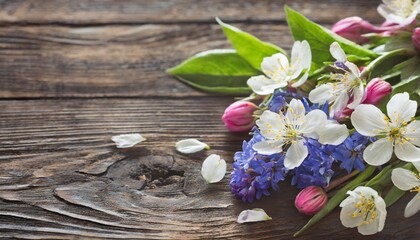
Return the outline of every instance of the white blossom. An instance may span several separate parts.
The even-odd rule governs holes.
[[[391,23],[395,23],[403,26],[411,24],[415,19],[417,15],[420,11],[420,0],[383,0],[383,4],[378,6],[378,10],[379,14],[383,16],[387,21]]]
[[[332,81],[318,86],[309,93],[309,100],[314,103],[323,104],[327,102],[331,104],[330,113],[331,118],[336,113],[341,111],[346,107],[353,109],[363,101],[364,95],[364,88],[362,80],[360,78],[361,73],[357,66],[347,60],[347,56],[341,48],[338,43],[334,42],[330,47],[330,54],[337,60],[336,65],[345,73],[332,73],[330,77]],[[352,97],[352,101],[350,104],[349,101]]]
[[[408,93],[400,93],[394,95],[387,104],[387,109],[388,117],[384,114],[376,107],[372,105],[366,104],[359,105],[351,115],[351,121],[357,132],[365,136],[378,137],[379,139],[367,146],[363,153],[363,157],[366,162],[371,165],[376,166],[382,165],[390,160],[393,152],[400,159],[404,161],[411,162],[420,161],[420,122],[413,119],[417,110],[417,102],[409,99]]]
[[[406,169],[401,168],[397,168],[392,171],[391,179],[395,186],[401,190],[406,191],[417,192],[413,198],[407,205],[405,209],[404,216],[407,218],[412,216],[416,214],[420,209],[420,174],[414,172]],[[420,171],[420,161],[414,164],[418,171]]]
[[[286,87],[290,82],[292,87],[299,87],[307,80],[312,59],[311,50],[308,42],[305,40],[301,42],[297,41],[295,42],[292,49],[292,53],[290,62],[285,54],[279,53],[275,54],[269,57],[264,58],[261,64],[261,69],[265,75],[251,77],[247,82],[250,88],[256,93],[260,95],[265,95],[273,93],[275,89]]]
[[[306,114],[303,104],[300,100],[292,99],[285,114],[278,114],[267,110],[263,112],[259,120],[256,121],[256,125],[259,127],[261,135],[267,140],[255,143],[253,147],[259,154],[269,155],[282,152],[283,148],[287,147],[287,151],[285,157],[284,166],[290,169],[297,167],[301,164],[308,154],[308,150],[304,143],[308,137],[318,139],[321,144],[328,144],[337,145],[343,142],[348,135],[348,131],[345,125],[341,125],[334,121],[328,120],[326,114],[320,110],[313,110]]]
[[[382,197],[378,195],[376,191],[369,187],[360,186],[352,191],[348,191],[349,196],[339,204],[342,208],[340,215],[340,219],[343,225],[346,227],[352,228],[357,227],[359,232],[364,235],[370,235],[374,234],[383,230],[386,218],[387,213],[386,209],[386,205]]]

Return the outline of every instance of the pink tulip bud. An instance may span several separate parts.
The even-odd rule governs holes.
[[[362,36],[362,34],[371,33],[371,32],[375,32],[376,27],[359,17],[349,17],[344,19],[343,19],[333,25],[332,30],[335,33],[341,36],[351,40],[357,43],[365,43],[368,39]]]
[[[379,78],[374,78],[367,84],[366,89],[366,97],[364,101],[361,103],[368,104],[373,104],[375,105],[379,103],[381,99],[385,97],[386,95],[390,94],[392,89],[391,84]]]
[[[314,186],[310,186],[305,188],[296,196],[295,203],[295,205],[298,211],[306,215],[313,215],[323,208],[323,206],[327,203],[328,197],[326,193],[321,187]]]
[[[244,101],[239,101],[230,105],[225,111],[222,117],[223,122],[229,131],[234,132],[241,132],[248,131],[254,126],[254,121],[253,112],[257,109],[256,105],[250,102]]]
[[[420,50],[420,28],[415,28],[413,32],[412,39],[412,41],[416,49]]]

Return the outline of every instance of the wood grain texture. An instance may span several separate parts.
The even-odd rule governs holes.
[[[228,170],[232,170],[232,155],[240,148],[242,140],[248,138],[247,134],[234,135],[227,132],[219,119],[224,109],[234,100],[230,97],[213,96],[196,91],[167,75],[164,71],[198,52],[215,48],[228,48],[229,44],[214,21],[215,15],[255,35],[289,50],[293,41],[285,23],[283,8],[285,3],[327,26],[344,17],[359,15],[374,22],[382,21],[376,12],[378,1],[344,0],[307,1],[303,0],[278,1],[274,0],[212,1],[174,0],[153,1],[145,0],[77,0],[2,0],[0,4],[0,238],[41,239],[288,239],[309,219],[293,209],[294,198],[298,191],[287,182],[280,184],[281,191],[252,204],[245,204],[233,198],[228,186],[229,172],[221,183],[207,185],[200,175],[201,162],[210,153],[220,154],[228,163]],[[408,196],[390,208],[384,232],[365,239],[413,239],[419,235],[418,218],[403,219],[404,206],[412,196]],[[356,230],[343,228],[338,220],[338,209],[300,239],[353,239],[361,237]],[[209,144],[213,150],[190,155],[178,154],[174,148],[175,142],[185,138],[197,138]],[[263,207],[274,220],[262,223],[236,224],[236,218],[243,209]],[[134,132],[142,133],[148,140],[130,149],[117,149],[110,139],[113,135]]]
[[[143,99],[93,99],[0,101],[0,236],[31,239],[197,239],[287,239],[309,219],[297,213],[293,206],[294,197],[298,191],[287,183],[280,184],[281,191],[253,204],[245,204],[233,198],[228,189],[229,173],[221,183],[206,185],[200,175],[201,162],[210,153],[219,154],[226,159],[230,171],[233,152],[239,149],[242,139],[247,138],[246,134],[238,135],[227,133],[220,121],[220,115],[232,99],[228,97],[204,97],[173,100],[157,98]],[[414,239],[418,234],[418,218],[403,219],[404,206],[412,196],[408,196],[390,208],[384,231],[367,239]],[[348,239],[360,237],[355,229],[346,229],[340,225],[337,210],[299,239],[318,239],[325,238]],[[174,149],[174,143],[178,140],[191,137],[198,138],[211,146],[212,150],[188,156],[177,153]],[[273,219],[267,222],[248,224],[236,224],[236,217],[242,210],[262,206]],[[147,141],[129,149],[117,149],[110,140],[111,135],[132,132],[143,133]]]
[[[6,0],[0,2],[0,23],[7,24],[96,24],[122,24],[190,22],[212,22],[216,16],[226,20],[243,21],[285,21],[285,15],[282,8],[286,4],[300,11],[312,19],[320,22],[331,23],[345,17],[358,15],[369,20],[380,22],[376,10],[379,0],[371,0],[367,1],[335,0],[314,1],[304,0],[244,0],[240,1],[220,0],[207,1],[203,0],[162,0],[158,1],[142,0],[80,0],[76,1],[68,0]]]
[[[173,77],[166,74],[165,70],[178,64],[184,60],[201,51],[218,48],[232,48],[217,24],[190,24],[174,25],[148,24],[139,26],[68,27],[51,26],[23,27],[0,27],[0,98],[51,97],[128,97],[169,96],[173,97],[192,96],[203,96],[208,94],[194,90],[188,86],[179,82]],[[287,49],[293,44],[288,28],[284,25],[274,24],[234,24],[239,27],[254,34],[263,40],[272,42]]]

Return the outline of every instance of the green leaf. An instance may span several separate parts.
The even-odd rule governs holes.
[[[359,186],[368,178],[372,175],[375,169],[376,168],[372,166],[368,166],[365,170],[365,171],[361,173],[354,179],[345,186],[338,191],[332,198],[328,200],[327,204],[317,213],[308,221],[308,223],[292,236],[296,237],[301,234],[310,227],[319,221],[323,218],[342,202],[347,196],[347,191],[352,190],[358,186]]]
[[[384,53],[374,60],[368,64],[364,70],[363,71],[362,76],[367,76],[365,75],[369,74],[369,79],[376,77],[389,72],[395,72],[390,70],[397,65],[406,60],[407,60],[407,51],[404,49],[398,49],[393,51]]]
[[[318,68],[323,66],[323,62],[334,61],[334,60],[329,51],[330,45],[334,42],[338,42],[344,51],[357,57],[364,60],[376,58],[378,55],[372,51],[365,48],[336,34],[325,28],[311,21],[296,11],[285,5],[285,10],[287,17],[287,21],[295,40],[307,40],[310,45],[312,53],[312,59],[315,67]]]
[[[175,67],[167,70],[168,74],[175,75],[180,80],[192,86],[204,91],[211,92],[229,94],[246,94],[251,92],[251,91],[245,82],[252,76],[259,75],[260,73],[239,56],[235,50],[229,49],[217,49],[200,53],[187,60]]]
[[[391,51],[397,49],[405,49],[408,51],[412,52],[416,52],[416,51],[412,42],[412,33],[410,32],[401,32],[401,33],[397,35],[390,38],[384,45],[384,51]]]
[[[280,53],[287,54],[284,50],[268,42],[264,42],[260,40],[254,36],[235,27],[230,25],[223,22],[218,18],[215,20],[221,25],[225,35],[229,40],[234,48],[237,50],[238,54],[256,69],[261,69],[260,66],[263,58],[268,57],[280,52]]]
[[[420,68],[418,67],[420,64],[420,57],[416,56],[402,63],[398,66],[395,67],[402,69],[401,70],[401,81],[393,86],[392,87],[392,93],[394,94],[402,92],[408,92],[410,93],[419,91],[420,87]]]
[[[394,186],[393,186],[387,194],[384,199],[385,203],[386,203],[386,207],[388,207],[392,205],[402,197],[405,193],[405,191],[401,190]]]

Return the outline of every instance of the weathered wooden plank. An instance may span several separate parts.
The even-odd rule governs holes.
[[[283,6],[287,4],[317,21],[332,23],[344,17],[359,15],[369,20],[382,21],[376,11],[379,0],[371,1],[332,0],[320,1],[296,0],[246,0],[240,1],[218,0],[207,1],[183,0],[165,0],[161,1],[139,0],[111,0],[99,1],[81,0],[77,1],[61,0],[11,0],[0,2],[0,23],[6,24],[10,23],[31,24],[91,24],[140,23],[204,22],[213,21],[214,17],[218,16],[225,20],[246,21],[285,21]]]
[[[57,100],[1,100],[0,106],[0,236],[39,239],[99,238],[120,239],[287,239],[309,219],[293,209],[293,200],[298,191],[286,183],[281,184],[282,191],[253,204],[245,204],[233,198],[228,189],[229,174],[221,183],[206,185],[200,175],[201,161],[210,153],[221,154],[227,161],[230,170],[233,152],[239,149],[242,139],[247,138],[246,134],[238,135],[227,133],[220,121],[220,115],[232,99],[228,97],[203,97],[199,98],[173,99],[156,98],[142,99],[79,99]],[[414,239],[418,234],[418,218],[403,219],[403,209],[411,196],[407,196],[390,209],[384,231],[368,239]],[[360,237],[355,230],[342,228],[336,211],[300,239],[340,238],[347,239]],[[174,144],[177,140],[190,137],[198,138],[211,145],[210,151],[187,156],[175,152]],[[235,222],[237,215],[245,208],[263,207],[274,220],[266,222],[240,225]],[[117,149],[109,139],[113,134],[136,132],[143,133],[148,140],[130,149]]]
[[[169,96],[173,97],[182,96],[202,96],[206,94],[194,90],[166,74],[165,70],[178,64],[198,52],[216,48],[231,48],[217,24],[186,24],[170,25],[150,24],[152,25],[130,26],[78,27],[35,26],[29,27],[0,27],[0,98],[49,97],[112,97],[117,96],[128,97]],[[288,28],[283,24],[234,24],[263,39],[279,45],[287,49],[291,44],[292,40]]]

